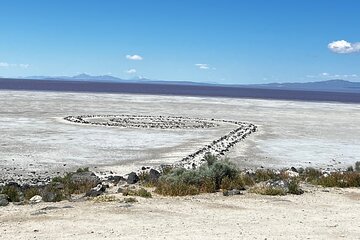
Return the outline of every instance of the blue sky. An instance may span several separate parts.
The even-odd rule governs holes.
[[[229,83],[304,82],[338,78],[360,82],[360,13],[360,1],[354,0],[243,0],[106,0],[53,0],[2,0],[0,4],[0,76],[9,77],[43,75],[53,76],[86,73],[93,75],[109,74],[126,79],[142,76],[150,79]]]

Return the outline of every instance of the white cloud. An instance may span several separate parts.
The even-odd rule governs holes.
[[[143,60],[143,57],[139,55],[138,55],[134,54],[136,55],[126,55],[126,58],[130,60]]]
[[[195,64],[195,66],[196,66],[200,69],[206,70],[209,69],[209,65],[207,64],[197,63],[199,64]]]
[[[14,67],[27,68],[31,65],[27,64],[15,64],[4,62],[0,62],[0,67],[8,68],[10,67]]]
[[[4,62],[0,62],[0,67],[8,67],[11,65],[8,63]]]
[[[19,67],[27,69],[25,68],[27,68],[31,65],[28,64],[19,64]]]
[[[332,51],[336,53],[345,54],[360,52],[360,42],[351,43],[347,41],[343,40],[338,40],[340,41],[335,41],[328,44],[328,48]]]
[[[358,78],[360,76],[357,74],[332,74],[325,72],[315,75],[306,75],[307,78],[320,79],[327,79],[325,80],[337,79],[354,80]]]
[[[125,72],[128,74],[133,74],[137,72],[136,69],[130,69]]]

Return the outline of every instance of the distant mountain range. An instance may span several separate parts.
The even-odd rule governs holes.
[[[339,92],[360,92],[360,82],[354,82],[337,79],[333,80],[319,81],[314,82],[296,83],[278,83],[260,84],[244,85],[240,85],[243,87],[247,87],[265,89],[276,89],[293,90],[316,91]]]
[[[146,83],[161,84],[184,85],[213,85],[210,83],[203,83],[187,81],[175,81],[157,80],[153,80],[138,76],[127,80],[116,77],[109,75],[104,75],[94,76],[86,74],[83,74],[85,73],[73,76],[52,76],[54,77],[46,76],[33,76],[25,77],[22,79],[37,80],[47,80],[70,81],[82,81],[97,82],[101,82],[134,83]]]
[[[205,83],[186,81],[176,81],[154,80],[149,79],[141,77],[136,77],[132,79],[128,80],[121,79],[110,75],[106,75],[94,76],[86,74],[81,74],[74,76],[58,76],[54,77],[44,76],[35,76],[25,77],[22,79],[45,80],[72,81],[104,82],[121,83],[138,83],[159,84],[182,85],[205,86],[214,86],[233,87],[252,88],[261,89],[292,90],[315,91],[338,92],[347,92],[360,93],[360,82],[354,82],[343,80],[338,79],[332,80],[311,82],[299,83],[280,83],[258,84],[232,84],[232,85],[213,83]]]

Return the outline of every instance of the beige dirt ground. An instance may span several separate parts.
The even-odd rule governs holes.
[[[326,189],[307,186],[305,194],[298,196],[294,195],[280,196],[264,196],[247,193],[239,196],[225,197],[219,193],[187,197],[178,197],[174,198],[155,196],[150,199],[138,198],[139,202],[131,204],[117,202],[107,202],[97,203],[93,201],[78,202],[42,203],[34,205],[18,206],[12,205],[0,209],[0,239],[137,239],[360,239],[360,189]],[[59,208],[51,210],[40,210],[49,206]],[[124,199],[120,194],[116,194],[117,199]],[[73,208],[62,208],[71,206]]]

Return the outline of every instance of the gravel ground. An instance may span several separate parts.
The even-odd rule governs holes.
[[[124,198],[119,194],[115,194],[116,201],[97,203],[93,201],[75,202],[44,203],[20,206],[12,205],[0,208],[0,239],[96,239],[263,239],[327,239],[360,239],[360,189],[326,189],[314,187],[305,187],[306,192],[302,195],[272,196],[265,196],[250,194],[226,197],[216,194],[206,194],[190,197],[178,197],[172,198],[156,196],[150,199],[137,198],[139,202],[128,204],[119,202]]]

